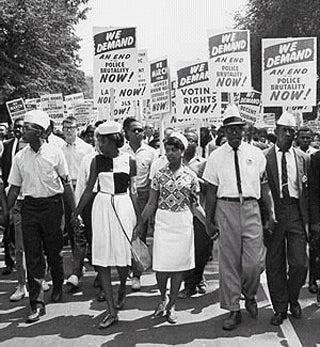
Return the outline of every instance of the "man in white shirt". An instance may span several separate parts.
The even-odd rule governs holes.
[[[156,151],[154,149],[143,142],[144,129],[139,121],[132,117],[129,117],[124,120],[123,126],[126,138],[129,142],[122,147],[122,151],[130,154],[135,158],[137,165],[137,171],[136,182],[138,197],[138,203],[139,211],[141,214],[148,201],[150,186],[150,181],[149,177],[151,165],[156,157]],[[132,290],[140,290],[140,280],[141,272],[136,269],[135,263],[133,263],[132,268],[133,272],[132,285]],[[148,222],[146,222],[142,234],[138,236],[145,242],[148,228]]]
[[[231,330],[241,323],[240,300],[241,293],[245,298],[245,306],[251,317],[256,318],[258,314],[257,303],[255,298],[260,280],[260,274],[263,269],[263,257],[264,253],[262,225],[258,200],[262,197],[269,213],[268,223],[272,227],[274,218],[270,193],[267,185],[264,181],[264,176],[266,160],[261,150],[242,141],[245,123],[239,115],[238,109],[234,106],[226,109],[223,124],[228,142],[218,148],[209,156],[203,177],[208,184],[206,198],[206,225],[208,234],[214,236],[219,230],[220,236],[219,248],[220,304],[221,308],[231,311],[228,318],[223,321],[223,330]]]
[[[94,148],[90,145],[85,142],[77,136],[77,132],[78,128],[77,120],[74,116],[70,116],[63,120],[62,126],[65,142],[62,148],[64,154],[67,162],[72,184],[73,188],[75,189],[77,181],[80,165],[82,160],[84,156],[90,153],[94,153]],[[74,256],[74,241],[74,231],[70,221],[70,213],[71,213],[66,204],[65,209],[65,234],[67,234],[69,238],[72,250]]]
[[[277,122],[275,132],[277,136],[276,145],[265,151],[267,162],[266,170],[269,184],[274,202],[276,219],[278,223],[266,242],[267,250],[266,262],[267,278],[270,295],[274,311],[274,315],[271,319],[270,323],[277,326],[282,324],[287,317],[288,307],[293,318],[300,318],[302,313],[301,307],[298,301],[300,290],[305,282],[308,266],[308,260],[306,252],[308,224],[309,220],[308,191],[307,180],[310,156],[292,146],[295,134],[296,124],[294,117],[290,112],[284,112]]]
[[[34,110],[27,113],[25,117],[24,132],[23,138],[28,144],[25,148],[18,152],[14,159],[8,181],[10,185],[8,196],[8,208],[12,208],[20,192],[23,197],[21,210],[23,238],[24,243],[28,276],[29,297],[31,312],[27,319],[28,324],[37,321],[45,312],[44,294],[42,285],[46,271],[45,252],[52,276],[53,288],[51,296],[52,302],[62,301],[62,285],[64,280],[62,250],[63,244],[63,237],[61,229],[61,224],[63,212],[62,195],[65,191],[66,200],[71,211],[75,210],[74,194],[71,188],[67,164],[61,149],[49,145],[46,141],[46,131],[49,126],[49,117],[44,111]]]
[[[313,139],[313,133],[311,129],[309,127],[305,126],[303,127],[302,127],[298,130],[297,135],[296,143],[297,143],[299,149],[308,154],[311,155],[316,152],[318,150],[310,145]]]

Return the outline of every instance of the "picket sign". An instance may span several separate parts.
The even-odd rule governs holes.
[[[115,103],[115,90],[112,86],[110,89],[110,120],[113,121],[114,121],[114,117]]]

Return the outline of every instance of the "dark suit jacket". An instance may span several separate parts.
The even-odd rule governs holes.
[[[309,156],[300,150],[295,148],[293,148],[296,163],[297,173],[298,186],[299,190],[299,206],[303,224],[306,232],[308,234],[309,214],[309,199],[308,182],[307,180],[308,176],[309,164],[310,160]],[[275,145],[264,151],[267,161],[266,172],[267,170],[268,181],[271,191],[275,207],[276,219],[281,208],[283,208],[280,201],[280,187],[278,169],[276,157]]]
[[[310,225],[320,223],[320,150],[311,155],[311,160],[309,174],[309,183],[310,199],[309,203],[310,209]]]
[[[4,149],[0,163],[1,163],[2,175],[3,182],[5,187],[8,186],[8,179],[12,164],[12,153],[14,141],[15,139],[13,138],[3,142],[4,148]]]

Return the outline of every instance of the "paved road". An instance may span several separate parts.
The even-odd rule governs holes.
[[[271,326],[269,322],[272,312],[268,295],[265,276],[263,274],[258,294],[259,318],[255,320],[249,317],[245,310],[242,310],[243,323],[234,331],[228,332],[222,330],[222,319],[226,317],[227,313],[219,308],[218,282],[218,267],[216,261],[211,261],[206,268],[206,277],[208,281],[208,292],[204,295],[198,295],[185,300],[179,300],[177,307],[179,322],[175,325],[171,325],[161,318],[157,319],[150,318],[158,302],[158,293],[154,275],[151,271],[142,276],[142,291],[135,293],[130,293],[130,281],[128,281],[128,295],[124,309],[119,313],[120,322],[106,330],[99,330],[97,327],[103,316],[106,304],[95,301],[96,290],[92,285],[95,274],[92,268],[88,264],[81,286],[81,290],[73,294],[67,293],[66,287],[62,303],[52,304],[48,302],[47,313],[40,321],[30,325],[23,322],[28,312],[27,306],[28,302],[27,298],[17,303],[11,303],[8,299],[16,284],[15,273],[8,276],[0,275],[0,346],[7,346],[111,346],[165,346],[169,345],[202,346],[304,346],[320,346],[320,310],[315,304],[315,300],[305,287],[302,292],[303,319],[297,320],[291,318],[287,319],[281,328]],[[70,251],[65,250],[65,261],[66,273],[70,272]],[[3,251],[0,255],[0,267],[3,267]],[[49,302],[51,290],[45,294]],[[115,276],[115,287],[118,283]]]

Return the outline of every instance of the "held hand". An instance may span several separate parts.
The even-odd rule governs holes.
[[[273,216],[270,216],[266,221],[264,224],[263,229],[269,233],[272,234],[277,224],[277,222]]]
[[[211,223],[210,224],[206,223],[206,231],[208,235],[212,240],[216,240],[218,238],[219,234],[219,229],[215,224]]]
[[[132,241],[134,240],[140,235],[141,225],[139,222],[134,228],[133,230],[132,237]]]

